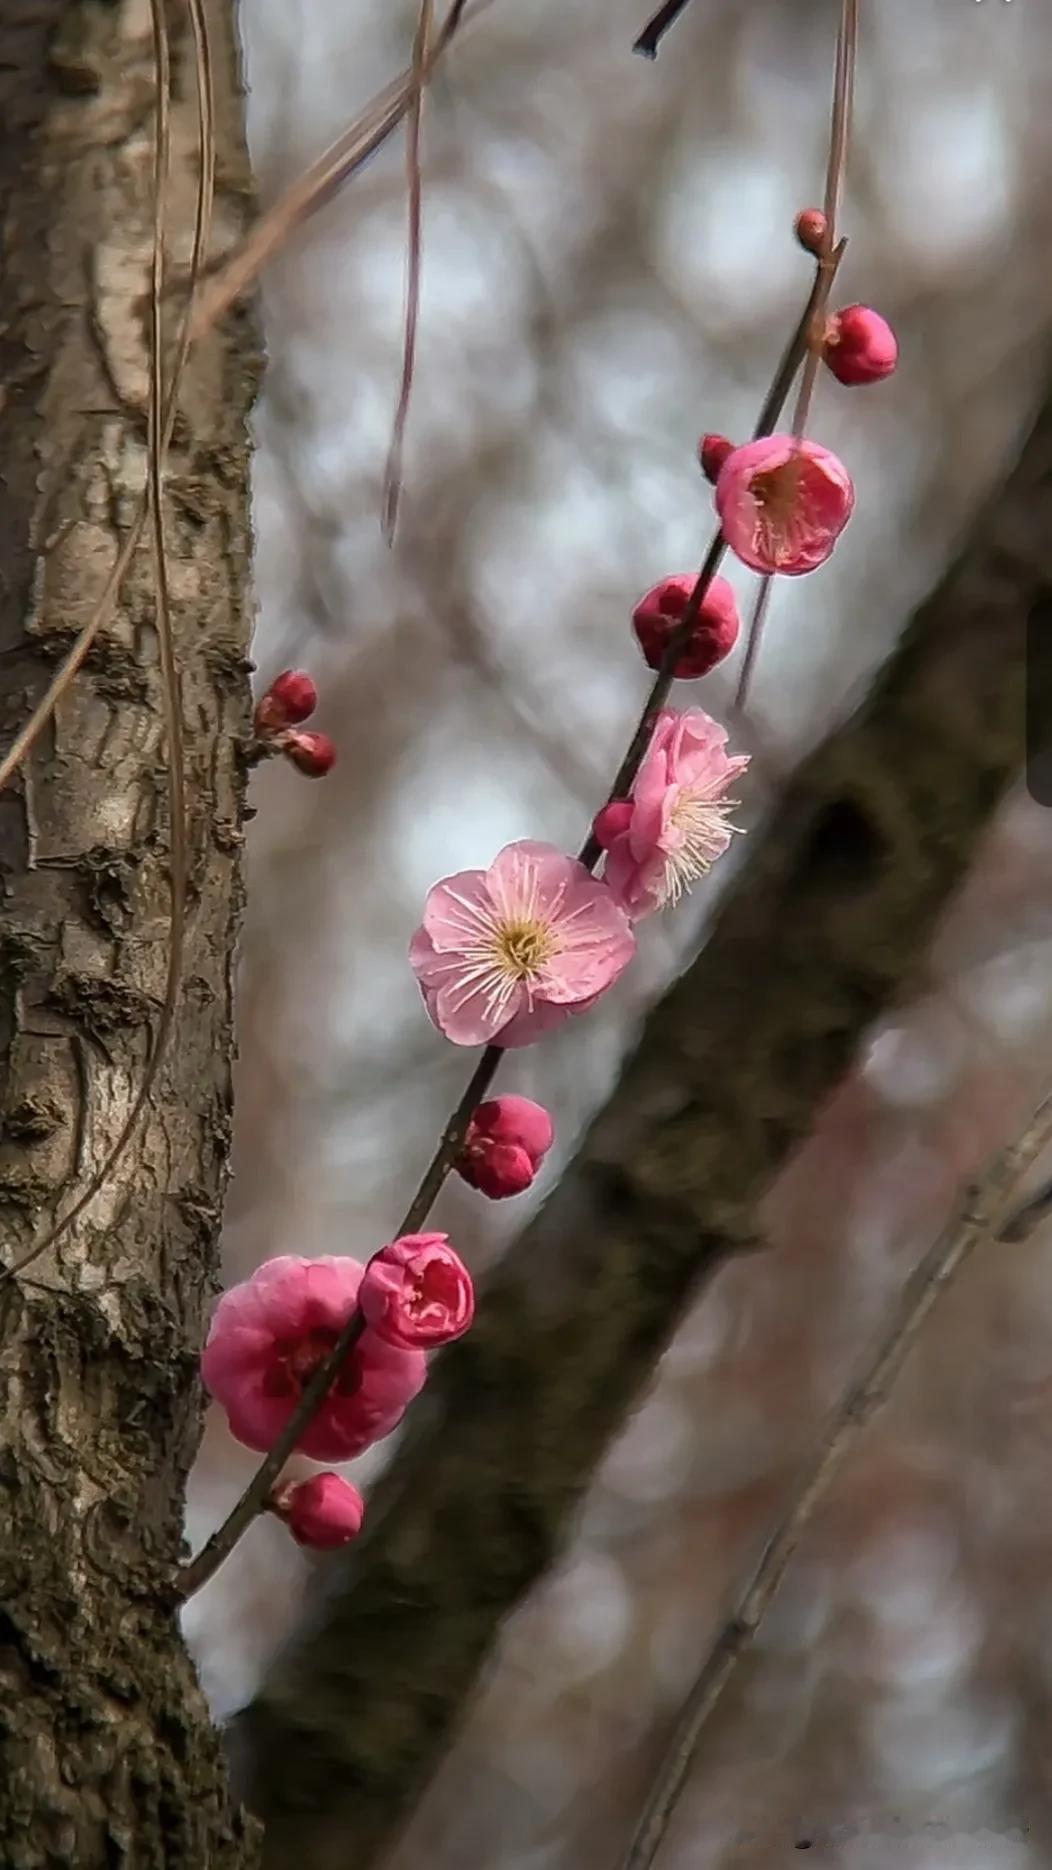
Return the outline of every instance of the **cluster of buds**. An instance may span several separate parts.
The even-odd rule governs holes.
[[[336,749],[331,739],[324,733],[302,730],[301,724],[310,718],[317,706],[318,694],[314,680],[305,671],[287,670],[276,677],[257,704],[253,721],[256,748],[261,753],[282,755],[307,777],[322,777],[330,771],[336,760]]]

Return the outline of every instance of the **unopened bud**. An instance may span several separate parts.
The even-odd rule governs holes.
[[[702,469],[709,481],[714,485],[724,462],[733,449],[735,445],[725,436],[713,433],[708,433],[702,436],[698,446],[698,458]]]
[[[795,235],[802,248],[814,257],[820,257],[827,232],[827,219],[824,212],[816,207],[802,210],[797,216],[794,225]]]
[[[680,679],[697,679],[709,673],[733,648],[739,634],[740,620],[734,592],[727,580],[717,576],[710,581],[688,640],[675,664],[674,675]],[[696,574],[668,576],[642,598],[633,611],[633,628],[649,668],[660,669],[668,642],[681,624],[697,582]]]
[[[358,1535],[364,1518],[364,1503],[358,1488],[334,1472],[327,1470],[299,1483],[287,1483],[274,1489],[268,1502],[269,1510],[286,1523],[293,1537],[300,1545],[317,1549],[331,1549],[347,1544]]]
[[[482,1103],[473,1115],[455,1167],[465,1181],[493,1200],[515,1196],[530,1186],[553,1140],[553,1125],[546,1110],[531,1100],[511,1094]]]
[[[276,677],[257,705],[254,718],[257,733],[265,734],[304,722],[315,711],[318,700],[316,685],[310,675],[301,670],[286,670]]]
[[[330,771],[336,760],[336,748],[331,739],[325,733],[290,731],[281,735],[279,740],[280,750],[296,767],[300,772],[309,777],[323,777]]]

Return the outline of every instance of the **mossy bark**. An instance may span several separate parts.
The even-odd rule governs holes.
[[[243,776],[236,745],[247,724],[247,414],[257,372],[250,322],[238,319],[195,352],[183,384],[167,486],[166,514],[189,789],[190,896],[182,997],[175,1032],[144,1118],[107,1186],[52,1250],[0,1290],[0,1861],[6,1870],[124,1865],[139,1870],[246,1870],[258,1860],[258,1828],[230,1800],[222,1754],[179,1633],[170,1581],[181,1550],[184,1483],[201,1431],[197,1354],[216,1280],[218,1223],[231,1133],[232,955],[239,916]],[[155,82],[149,7],[141,0],[25,0],[0,10],[0,218],[0,747],[9,746],[99,594],[144,487]],[[117,606],[48,729],[0,801],[0,1259],[8,1265],[72,1205],[117,1137],[141,1081],[164,990],[170,928],[167,761],[149,549],[142,544]],[[196,95],[186,9],[172,4],[171,274],[186,277],[198,167]],[[218,120],[217,243],[234,239],[248,204],[241,89],[230,5],[212,5]],[[179,292],[165,312],[174,332]]]
[[[1044,408],[1008,482],[976,522],[963,556],[916,614],[865,703],[800,769],[724,903],[701,954],[652,1014],[611,1101],[592,1126],[568,1175],[486,1284],[473,1332],[440,1358],[404,1446],[374,1500],[366,1532],[312,1626],[278,1663],[238,1726],[253,1806],[267,1821],[265,1863],[314,1870],[375,1866],[444,1749],[503,1619],[551,1563],[599,1459],[641,1392],[699,1284],[730,1255],[757,1245],[757,1205],[847,1068],[869,1023],[917,978],[938,920],[969,869],[994,810],[1023,767],[1027,631],[1052,629],[1052,406]],[[1052,722],[1049,656],[1034,658],[1030,699],[1035,716]]]

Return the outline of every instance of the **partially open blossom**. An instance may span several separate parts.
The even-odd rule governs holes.
[[[357,1536],[363,1522],[365,1507],[360,1491],[351,1483],[332,1471],[325,1471],[300,1482],[287,1483],[274,1489],[270,1501],[270,1510],[283,1520],[297,1543],[315,1549],[331,1549],[347,1544]]]
[[[495,1042],[504,1047],[520,1046],[589,1006],[618,978],[636,949],[628,919],[604,883],[597,882],[580,862],[547,844],[525,840],[505,846],[488,869],[459,872],[434,885],[427,895],[422,925],[410,944],[410,960],[432,1021],[455,1044],[468,1045]]]
[[[734,828],[726,820],[734,804],[724,796],[729,785],[748,766],[748,756],[726,755],[727,732],[699,708],[680,712],[666,709],[659,714],[649,748],[639,768],[629,800],[616,802],[599,814],[593,829],[606,854],[604,877],[634,919],[676,902],[728,847]]]
[[[678,679],[696,679],[706,674],[730,652],[736,642],[740,625],[738,608],[732,586],[718,575],[708,585],[695,623],[673,671]],[[659,670],[668,641],[681,622],[697,581],[696,574],[668,576],[646,593],[633,611],[633,628],[649,667]]]
[[[854,386],[882,380],[894,372],[898,357],[898,343],[892,328],[878,312],[861,305],[852,305],[836,313],[828,320],[823,350],[824,362],[841,383]]]
[[[827,220],[824,212],[817,208],[809,208],[801,211],[796,217],[794,228],[798,242],[807,252],[816,257],[821,253],[827,230]]]
[[[317,706],[318,696],[316,686],[309,674],[300,670],[286,670],[276,677],[257,704],[254,720],[257,732],[266,733],[291,725],[296,725],[308,719]]]
[[[466,1333],[474,1314],[474,1290],[469,1272],[442,1232],[404,1236],[383,1248],[366,1266],[360,1293],[361,1309],[371,1328],[390,1345],[421,1350],[448,1343]]]
[[[290,1417],[310,1376],[329,1353],[357,1305],[364,1268],[350,1257],[302,1258],[282,1255],[261,1265],[249,1280],[230,1289],[218,1302],[200,1364],[204,1384],[226,1413],[232,1434],[246,1446],[266,1452]],[[426,1361],[420,1352],[397,1348],[368,1328],[364,1330],[321,1406],[296,1443],[300,1451],[317,1460],[347,1460],[392,1431],[426,1379]]]
[[[700,466],[710,482],[715,483],[724,462],[729,454],[733,452],[734,444],[725,436],[715,433],[707,433],[702,436],[698,445],[698,457]]]
[[[504,1095],[479,1105],[470,1122],[463,1145],[454,1165],[464,1181],[493,1200],[518,1195],[530,1186],[553,1140],[553,1126],[547,1110],[531,1100],[517,1095]]]
[[[336,748],[329,736],[320,732],[292,730],[279,736],[280,750],[297,768],[301,773],[311,777],[323,777],[330,771],[336,761]]]
[[[716,486],[715,500],[726,542],[743,562],[759,572],[798,575],[813,571],[829,557],[854,507],[854,488],[849,474],[837,457],[819,444],[787,434],[776,434],[740,446],[726,459]]]

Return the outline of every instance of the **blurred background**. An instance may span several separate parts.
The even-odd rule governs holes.
[[[393,551],[380,536],[381,484],[400,376],[406,233],[404,139],[397,137],[268,269],[261,298],[269,368],[254,423],[259,686],[291,663],[314,672],[341,761],[323,786],[275,764],[255,776],[241,979],[236,1166],[224,1245],[230,1281],[280,1252],[369,1254],[390,1234],[471,1064],[429,1025],[404,955],[429,883],[526,835],[575,848],[604,793],[647,686],[628,620],[634,602],[659,576],[696,569],[712,528],[711,496],[693,456],[701,430],[747,433],[810,281],[791,220],[822,195],[836,16],[833,0],[694,0],[653,64],[631,54],[647,0],[486,0],[443,64],[426,104],[423,287],[400,524]],[[564,1563],[509,1624],[473,1714],[393,1860],[393,1870],[590,1870],[617,1860],[671,1719],[737,1582],[764,1542],[798,1465],[957,1191],[1052,1078],[1052,817],[1020,794],[1007,804],[933,952],[922,994],[883,1023],[765,1211],[773,1251],[726,1268],[668,1350],[651,1392],[598,1474]],[[896,1392],[814,1524],[708,1738],[658,1870],[758,1870],[799,1861],[846,1870],[1034,1870],[1052,1860],[1052,1414],[1052,1227],[975,1260],[927,1329]],[[873,301],[897,327],[903,361],[887,386],[850,392],[821,377],[811,433],[842,455],[858,485],[857,516],[823,572],[777,586],[745,719],[731,705],[741,652],[678,702],[705,706],[753,756],[738,822],[756,825],[800,754],[849,710],[1013,454],[1047,381],[1052,303],[1052,0],[887,0],[864,5],[839,302]],[[410,59],[416,0],[242,0],[252,150],[262,200],[269,203]],[[495,1210],[459,1184],[445,1189],[436,1216],[477,1271],[498,1254],[565,1165],[653,999],[691,956],[749,838],[741,838],[688,905],[643,927],[639,962],[595,1015],[512,1059],[501,1080],[554,1110],[558,1145],[531,1195]],[[187,1630],[217,1716],[242,1705],[295,1622],[317,1565],[267,1520],[187,1611]],[[194,1479],[187,1536],[198,1545],[255,1465],[212,1419]],[[395,1437],[348,1470],[367,1485]],[[731,565],[744,609],[752,576]]]

